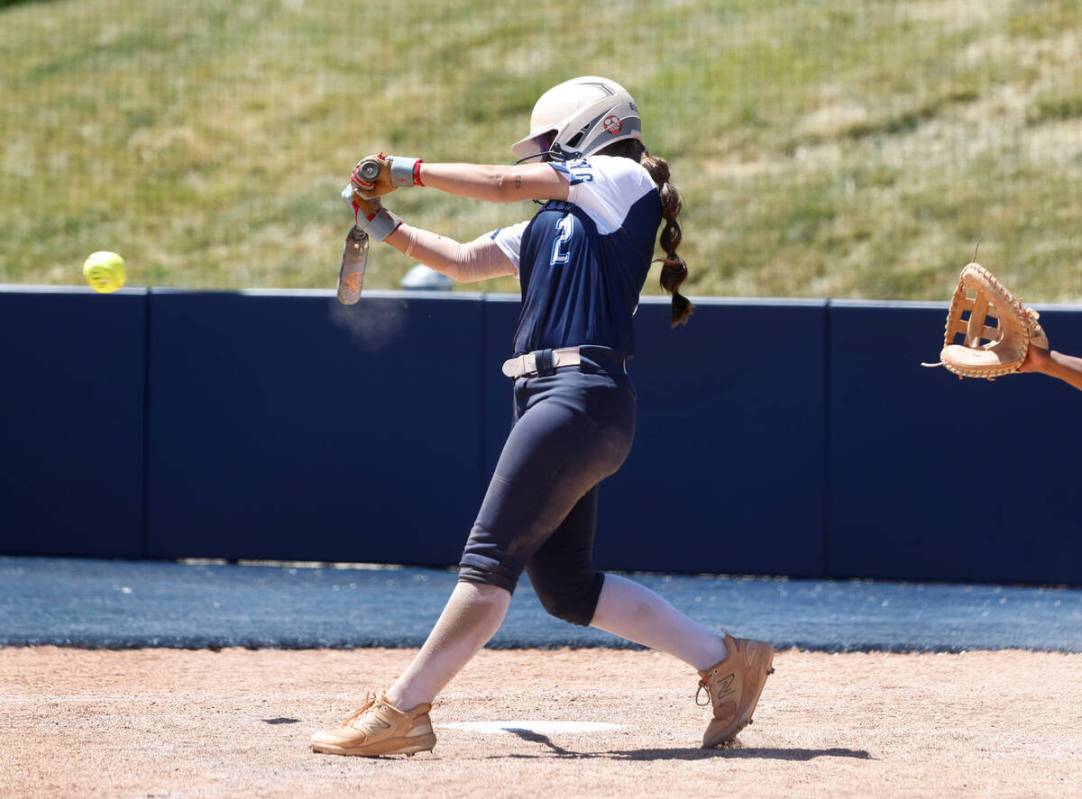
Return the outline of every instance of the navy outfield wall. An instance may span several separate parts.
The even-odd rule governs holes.
[[[16,289],[0,289],[0,321],[5,389],[0,396],[0,553],[172,558],[185,556],[453,564],[457,559],[510,423],[511,386],[498,370],[509,349],[518,307],[512,297],[374,292],[353,308],[342,308],[327,291],[215,293],[133,290],[106,297],[81,289]],[[667,301],[645,299],[637,318],[638,352],[630,367],[639,391],[639,429],[633,452],[621,472],[603,485],[597,559],[602,568],[653,570],[1082,584],[1082,494],[1072,453],[1079,450],[1082,394],[1043,376],[966,382],[916,365],[938,355],[945,304],[700,299],[690,326],[670,332]],[[1050,308],[1042,316],[1055,347],[1082,353],[1082,309]]]
[[[361,561],[439,565],[456,562],[480,495],[482,305],[476,295],[436,296],[370,293],[352,308],[339,305],[327,292],[216,294],[154,291],[150,298],[149,548],[148,556]]]
[[[127,289],[108,296],[92,296],[92,291],[44,287],[0,286],[0,552],[11,554],[141,557],[145,552],[144,514],[145,289]]]
[[[938,361],[945,309],[934,304],[832,301],[830,311],[829,573],[833,576],[936,580],[1082,584],[1082,393],[1046,376],[1010,376],[994,381],[960,380],[944,369],[928,370],[919,363]],[[1082,309],[1037,307],[1054,349],[1082,355]]]

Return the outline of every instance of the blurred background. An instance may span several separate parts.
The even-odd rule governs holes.
[[[1027,301],[1076,302],[1082,298],[1082,5],[1074,0],[673,0],[669,2],[398,0],[386,3],[315,0],[0,2],[0,283],[81,284],[80,263],[92,250],[116,250],[127,258],[131,284],[195,288],[333,287],[349,215],[337,194],[358,158],[377,149],[434,160],[508,163],[511,143],[527,132],[532,103],[547,87],[577,74],[604,74],[626,85],[642,107],[647,146],[668,159],[685,198],[684,229],[692,295],[947,299],[958,270],[975,254]],[[492,206],[420,190],[397,192],[387,204],[411,222],[463,240],[532,215],[532,205]],[[412,263],[389,248],[378,248],[371,259],[367,288],[395,288]],[[515,280],[501,280],[486,289],[517,292]]]

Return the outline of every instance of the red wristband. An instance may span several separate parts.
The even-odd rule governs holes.
[[[421,164],[423,163],[423,159],[417,159],[413,165],[412,176],[414,185],[424,187],[424,184],[421,179],[420,172]]]

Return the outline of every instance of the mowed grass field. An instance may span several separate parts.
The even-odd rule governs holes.
[[[0,11],[0,282],[79,284],[82,259],[93,249],[113,249],[127,256],[131,283],[199,288],[333,287],[349,215],[336,196],[358,157],[379,149],[435,160],[509,162],[509,145],[526,131],[533,101],[546,87],[577,74],[606,74],[626,84],[640,102],[650,149],[670,159],[686,203],[684,252],[691,266],[691,294],[946,299],[958,270],[974,253],[1027,300],[1079,302],[1082,292],[1082,5],[1070,0],[673,0],[666,2],[397,0],[391,3],[298,0],[80,1],[11,4]],[[394,194],[387,204],[411,222],[464,240],[532,214],[533,205],[490,206],[418,189]],[[393,288],[410,262],[388,247],[374,248],[368,287]],[[484,284],[488,290],[518,290],[514,279]]]

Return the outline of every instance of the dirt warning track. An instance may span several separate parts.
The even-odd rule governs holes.
[[[434,753],[384,761],[312,755],[306,746],[310,732],[348,716],[366,687],[383,687],[411,656],[411,650],[207,651],[150,650],[98,651],[43,647],[0,649],[0,794],[7,796],[322,796],[352,793],[503,796],[716,796],[721,791],[746,796],[845,796],[898,795],[1063,796],[1082,781],[1082,655],[1011,651],[956,654],[781,653],[755,719],[733,751],[703,751],[697,747],[707,714],[693,702],[697,679],[687,666],[651,652],[608,650],[485,650],[452,685],[432,714],[439,739]]]

